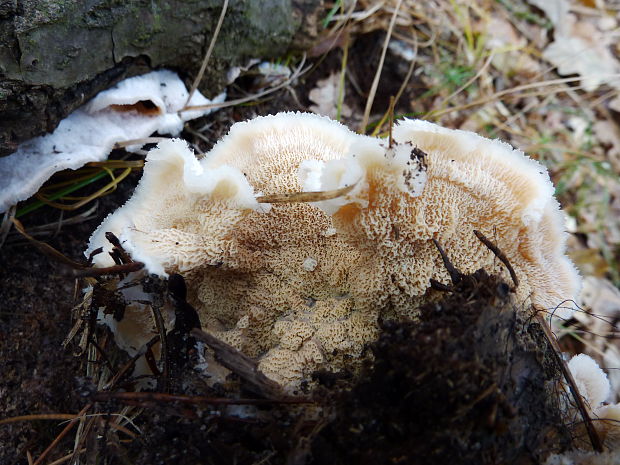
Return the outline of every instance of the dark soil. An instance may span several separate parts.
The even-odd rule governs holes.
[[[77,378],[83,374],[83,360],[73,356],[73,345],[64,349],[61,345],[72,327],[72,309],[74,302],[75,284],[73,279],[60,273],[58,267],[28,242],[6,243],[0,252],[0,409],[3,418],[32,414],[51,413],[78,413],[85,401],[78,396]],[[59,421],[22,421],[0,426],[0,464],[27,463],[25,454],[28,449],[36,456],[60,433]],[[129,183],[112,196],[106,198],[101,204],[98,218],[78,225],[63,227],[56,237],[45,240],[66,255],[77,260],[84,260],[82,252],[91,231],[98,225],[99,221],[127,197],[133,189]],[[45,209],[37,213],[37,222],[42,224],[58,219],[58,211]],[[58,447],[62,452],[67,447]],[[57,458],[62,454],[52,454]],[[9,239],[18,239],[15,235]]]
[[[481,271],[461,282],[456,291],[437,303],[421,307],[420,322],[386,323],[379,340],[371,347],[376,360],[366,368],[350,392],[343,392],[337,396],[334,419],[318,436],[311,447],[315,463],[492,464],[538,464],[552,451],[556,452],[571,444],[570,431],[562,422],[556,389],[560,374],[551,356],[551,349],[540,327],[528,320],[522,309],[517,307],[505,283]]]

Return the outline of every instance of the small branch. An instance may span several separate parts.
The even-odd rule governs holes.
[[[432,278],[430,280],[430,287],[433,289],[443,292],[451,292],[455,290],[450,286],[444,284]]]
[[[79,415],[73,414],[54,413],[50,414],[37,414],[23,415],[4,419],[0,420],[0,425],[23,421],[46,420],[56,420],[63,421],[68,420],[79,419]]]
[[[137,271],[143,268],[144,264],[141,262],[131,262],[126,264],[110,266],[111,267],[95,268],[88,268],[76,270],[72,270],[71,274],[75,277],[96,277],[104,275],[113,274],[122,274],[130,272]]]
[[[169,363],[168,361],[169,357],[166,330],[164,321],[160,310],[157,305],[153,303],[150,306],[155,321],[161,344],[161,357],[163,365],[161,380],[161,386],[164,391],[168,391],[169,383]]]
[[[202,79],[204,74],[218,36],[228,7],[229,0],[224,0],[221,12],[215,29],[209,45],[208,49],[202,62],[201,67],[197,76],[193,83],[186,102],[184,107],[185,109],[191,100],[193,95],[197,89]]]
[[[389,118],[389,125],[388,129],[389,137],[388,135],[389,146],[390,150],[393,146],[393,131],[394,117],[395,97],[391,95],[390,100],[388,112]]]
[[[439,252],[443,261],[444,265],[450,276],[451,280],[454,285],[458,284],[462,279],[462,273],[457,269],[454,266],[450,261],[447,255],[440,244],[437,240],[433,238],[432,240]]]
[[[258,370],[257,362],[230,345],[220,340],[214,336],[199,329],[195,328],[189,334],[202,341],[214,350],[216,357],[221,364],[236,374],[250,385],[255,393],[263,396],[269,399],[281,399],[283,395],[281,387]]]
[[[486,247],[490,249],[495,256],[503,263],[508,270],[515,287],[518,287],[519,281],[515,272],[513,268],[505,254],[493,243],[485,236],[479,231],[475,230],[473,231],[476,236]]]
[[[402,1],[403,0],[398,0],[397,4],[394,10],[387,32],[378,66],[369,94],[364,112],[363,119],[360,128],[360,133],[365,134],[370,114],[379,82],[384,63],[385,58],[389,43],[394,27]]]
[[[99,391],[93,394],[92,399],[96,402],[107,402],[113,400],[128,402],[168,403],[175,402],[193,405],[207,404],[216,405],[268,405],[276,403],[281,404],[305,404],[314,403],[314,401],[303,398],[258,399],[245,398],[237,399],[222,398],[202,396],[190,396],[164,393],[142,392],[115,392]]]
[[[132,263],[133,261],[129,255],[124,249],[121,244],[120,241],[114,233],[108,231],[105,234],[106,239],[112,244],[115,250],[117,250],[119,256],[121,260],[122,264]]]
[[[92,266],[93,262],[95,256],[101,254],[103,251],[103,247],[99,247],[91,252],[88,257],[87,261],[87,265],[90,266]]]
[[[595,428],[586,408],[583,398],[579,391],[574,378],[567,365],[561,355],[561,351],[558,344],[542,314],[535,306],[534,308],[536,312],[535,317],[542,329],[546,338],[551,346],[553,357],[557,366],[562,373],[569,387],[570,392],[575,400],[578,409],[583,419],[588,436],[594,451],[599,453],[603,452],[603,448],[601,440]]]
[[[113,377],[104,387],[106,389],[110,389],[118,384],[119,382],[129,370],[134,366],[136,361],[144,354],[142,351],[138,351],[138,353],[133,356]],[[159,336],[154,336],[145,346],[145,352],[151,349],[154,344],[159,341]]]
[[[351,185],[337,189],[326,191],[296,192],[281,194],[275,194],[259,196],[255,199],[260,203],[291,203],[312,202],[328,200],[334,199],[345,195],[352,191],[359,181],[358,181]]]

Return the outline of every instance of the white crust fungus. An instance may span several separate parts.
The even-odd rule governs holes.
[[[395,143],[391,153],[384,143],[370,138],[360,138],[345,159],[325,164],[321,173],[319,191],[341,187],[359,177],[357,188],[346,196],[316,204],[332,217],[339,234],[345,235],[348,243],[356,243],[373,251],[373,259],[383,261],[377,270],[390,270],[393,284],[399,289],[394,294],[414,296],[425,293],[430,277],[448,283],[447,278],[431,240],[435,238],[443,245],[455,266],[467,274],[481,267],[491,268],[496,259],[472,232],[478,230],[495,242],[513,265],[521,282],[518,294],[562,318],[570,316],[572,304],[555,309],[567,299],[575,299],[580,287],[580,278],[574,266],[565,255],[564,217],[553,195],[554,188],[544,167],[504,142],[486,139],[474,133],[443,128],[425,121],[403,120],[395,126],[393,132]]]
[[[103,232],[114,231],[135,259],[145,262],[147,271],[161,275],[177,271],[188,279],[188,300],[198,309],[204,328],[252,357],[258,357],[260,370],[289,389],[294,389],[318,367],[337,370],[357,359],[365,345],[377,336],[377,319],[415,316],[415,309],[430,297],[430,278],[449,283],[448,277],[432,239],[438,240],[461,272],[473,272],[480,268],[498,272],[504,269],[472,232],[479,229],[507,255],[521,282],[517,292],[534,303],[552,309],[566,299],[575,298],[581,280],[564,253],[563,219],[546,169],[506,144],[461,131],[451,131],[426,122],[403,120],[394,129],[394,145],[375,138],[357,135],[335,121],[309,114],[282,113],[236,124],[203,160],[197,161],[181,141],[163,143],[148,155],[144,174],[133,198],[100,226],[91,239],[89,251],[105,244]],[[309,203],[274,204],[267,210],[256,203],[255,196],[340,189],[353,186],[341,197]],[[98,265],[111,265],[101,254]]]
[[[604,404],[611,394],[611,387],[607,376],[594,359],[585,354],[577,354],[568,363],[568,367],[575,381],[576,386],[583,399],[589,414],[593,420],[593,424],[606,448],[614,450],[620,447],[620,404]]]
[[[568,367],[572,374],[579,391],[586,401],[586,405],[592,410],[598,409],[603,402],[609,397],[610,391],[610,385],[607,376],[599,366],[592,358],[585,354],[579,354],[571,358],[568,363]]]
[[[60,123],[53,133],[32,139],[20,145],[15,153],[0,159],[0,214],[16,203],[33,195],[52,174],[63,169],[76,169],[89,162],[106,160],[115,143],[147,137],[155,132],[176,136],[181,132],[184,122],[208,114],[211,110],[192,111],[177,113],[187,102],[188,92],[180,78],[173,71],[161,70],[127,79],[100,93],[87,104],[76,110]],[[224,100],[226,94],[221,94],[212,101],[207,99],[199,92],[194,92],[190,105],[201,105]]]

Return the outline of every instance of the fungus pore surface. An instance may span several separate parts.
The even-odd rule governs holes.
[[[418,305],[433,298],[430,278],[449,284],[448,275],[432,240],[440,242],[454,265],[466,274],[484,268],[491,272],[506,273],[502,265],[472,232],[477,229],[494,242],[512,263],[520,282],[516,292],[523,300],[551,310],[567,299],[575,299],[581,281],[572,263],[565,256],[564,221],[545,167],[506,144],[461,131],[449,130],[424,121],[403,120],[393,127],[394,143],[391,147],[383,140],[355,134],[337,122],[311,114],[283,113],[234,124],[229,133],[199,162],[182,140],[165,141],[148,154],[143,177],[133,197],[122,208],[107,218],[92,236],[87,253],[101,246],[108,249],[103,233],[113,231],[135,259],[144,262],[148,271],[163,276],[176,271],[188,281],[188,299],[198,310],[204,328],[248,355],[259,358],[259,369],[288,389],[294,389],[318,367],[337,370],[358,359],[366,344],[376,338],[379,318],[415,318]],[[349,187],[344,196],[316,196],[316,202],[260,204],[256,199],[261,195],[327,191]],[[96,266],[112,265],[106,253],[95,257]],[[152,328],[145,324],[139,338],[149,340]],[[571,312],[562,308],[555,313],[565,317]]]

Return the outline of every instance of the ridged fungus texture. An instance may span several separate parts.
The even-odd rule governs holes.
[[[144,262],[148,272],[164,276],[180,272],[188,282],[188,301],[198,309],[203,328],[258,360],[261,371],[292,391],[317,368],[338,371],[361,356],[364,346],[378,337],[378,319],[416,318],[418,306],[434,297],[430,279],[449,284],[449,277],[432,239],[439,241],[454,264],[466,274],[482,268],[499,274],[505,269],[489,249],[472,233],[479,229],[505,253],[520,280],[516,297],[551,310],[578,293],[581,278],[565,255],[564,218],[545,167],[507,144],[466,132],[446,129],[424,121],[402,120],[393,127],[394,143],[354,133],[339,123],[313,114],[282,113],[238,123],[200,162],[182,140],[164,141],[148,154],[144,174],[131,200],[107,218],[93,235],[87,253],[105,244],[104,232],[114,232],[134,259]],[[335,198],[317,198],[316,202],[258,203],[261,196],[302,192],[328,191],[348,187],[349,191]],[[142,324],[141,341],[152,337],[152,324]],[[109,256],[98,254],[95,265],[110,265]],[[571,311],[560,308],[555,315],[566,317]]]

